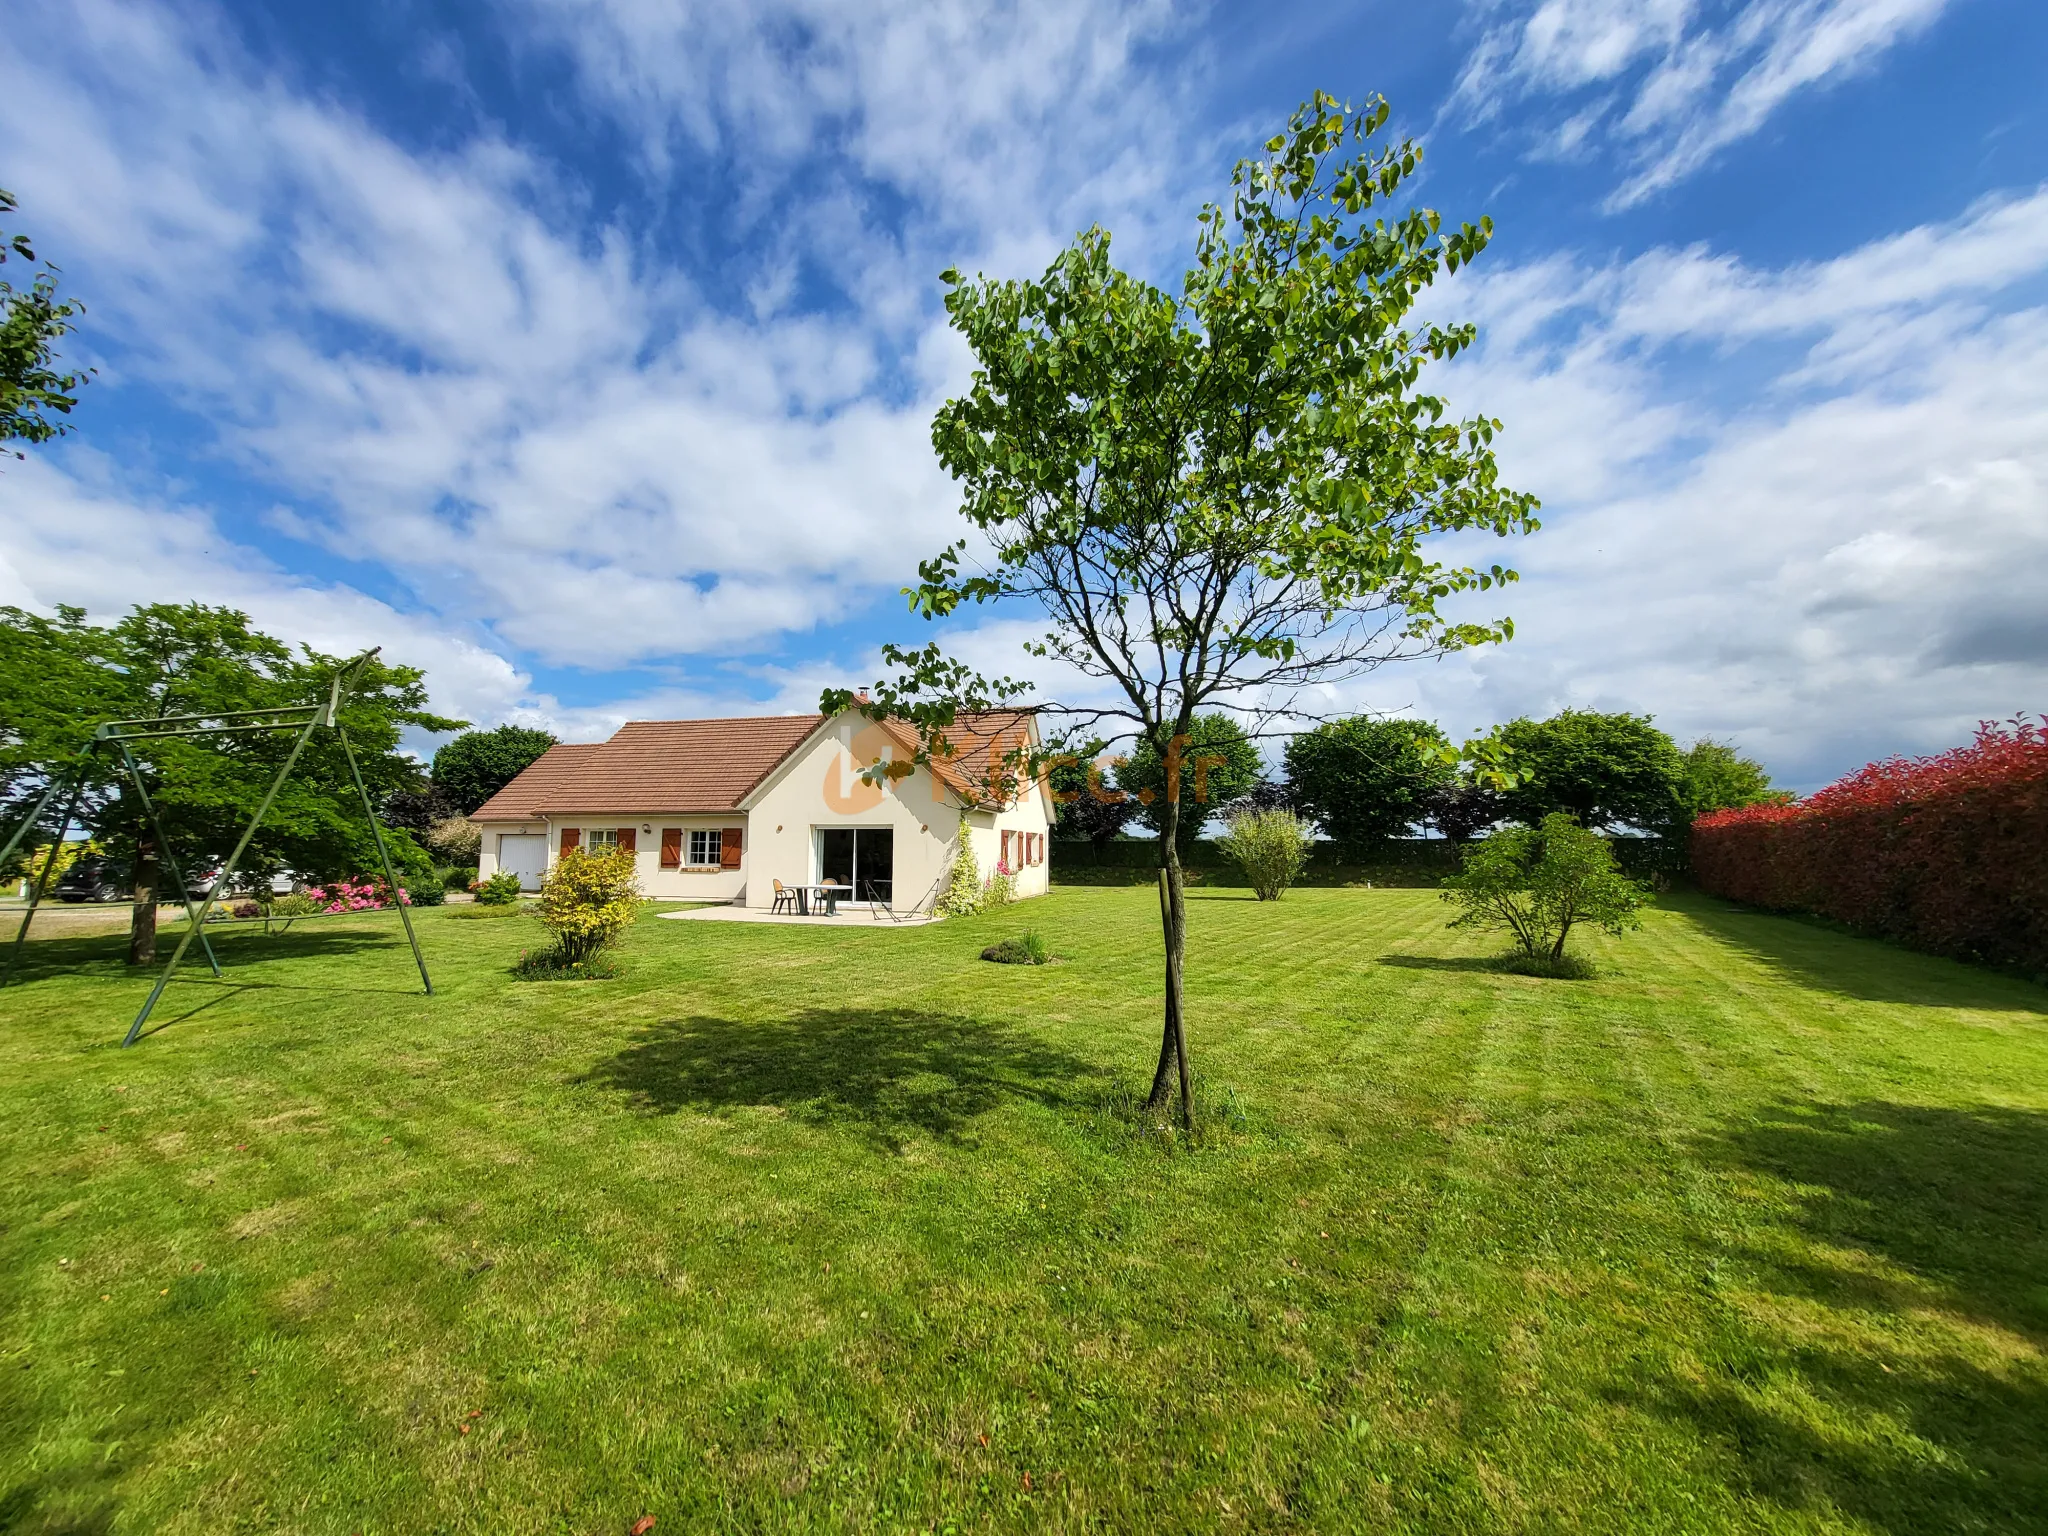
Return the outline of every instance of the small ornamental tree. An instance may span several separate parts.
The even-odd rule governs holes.
[[[1226,832],[1218,843],[1223,854],[1241,867],[1260,901],[1278,900],[1303,870],[1314,847],[1307,822],[1289,811],[1247,809],[1229,816]]]
[[[1015,603],[1048,627],[1028,649],[1096,688],[1087,703],[1043,701],[1041,711],[1140,745],[1162,765],[1164,802],[1149,808],[1159,834],[1165,974],[1162,1035],[1147,1109],[1164,1111],[1177,1080],[1182,1121],[1193,1122],[1183,1011],[1186,916],[1182,864],[1183,778],[1196,718],[1220,709],[1263,723],[1291,715],[1326,688],[1386,664],[1506,639],[1509,622],[1453,622],[1439,611],[1446,598],[1514,579],[1512,571],[1445,564],[1433,557],[1436,537],[1486,530],[1503,537],[1533,530],[1535,500],[1501,485],[1491,447],[1497,421],[1453,419],[1444,401],[1418,388],[1424,368],[1471,345],[1473,326],[1413,323],[1409,312],[1437,276],[1474,260],[1491,238],[1487,221],[1448,228],[1436,212],[1404,202],[1421,149],[1381,140],[1389,108],[1377,97],[1355,110],[1319,92],[1256,157],[1236,166],[1228,203],[1200,211],[1191,268],[1171,292],[1116,268],[1107,232],[1087,230],[1036,280],[945,275],[947,314],[976,360],[968,390],[939,409],[932,436],[940,461],[959,483],[969,536],[921,564],[912,609],[937,620],[973,603]],[[1024,696],[1029,685],[985,678],[933,645],[883,650],[896,675],[869,690],[827,689],[820,707],[915,725],[921,762],[942,754],[958,712]],[[1020,747],[1005,757],[1020,776],[1044,766]]]
[[[560,856],[543,880],[536,915],[554,936],[558,957],[564,965],[583,964],[618,941],[640,914],[640,894],[634,853],[615,847],[599,853],[577,847]]]
[[[946,885],[936,904],[936,910],[945,915],[971,916],[983,910],[985,892],[972,844],[968,821],[964,813],[960,820],[956,841],[956,850]]]
[[[1518,954],[1537,960],[1561,962],[1570,931],[1583,922],[1615,934],[1641,925],[1636,915],[1644,900],[1644,889],[1621,873],[1606,842],[1565,815],[1553,813],[1537,827],[1509,827],[1469,847],[1462,872],[1445,880],[1443,898],[1461,909],[1451,926],[1504,928],[1512,935]]]
[[[1366,847],[1402,835],[1429,815],[1435,794],[1458,779],[1458,754],[1440,728],[1426,721],[1361,716],[1324,723],[1291,739],[1285,753],[1288,778],[1297,804],[1337,843]]]
[[[1423,808],[1425,820],[1447,840],[1462,845],[1486,832],[1507,817],[1498,787],[1480,781],[1476,776],[1462,775],[1433,791]]]

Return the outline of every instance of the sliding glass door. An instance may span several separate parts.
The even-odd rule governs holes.
[[[819,879],[852,888],[856,900],[889,902],[893,887],[893,829],[847,828],[824,828],[819,831]]]

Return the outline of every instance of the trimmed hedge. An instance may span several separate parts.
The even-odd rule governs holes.
[[[1853,928],[1955,958],[2048,973],[2048,730],[2019,718],[2005,725],[1984,723],[1971,744],[1925,759],[1896,758],[1869,765],[1808,798],[1785,806],[1761,805],[1709,814],[1693,824],[1691,855],[1696,880],[1708,892],[1763,908],[1818,914]]]
[[[1463,868],[1459,845],[1440,839],[1403,838],[1357,847],[1319,841],[1296,884],[1307,886],[1373,885],[1430,888]],[[1055,840],[1048,843],[1051,878],[1058,883],[1098,885],[1148,883],[1155,879],[1159,856],[1155,839],[1115,839],[1098,851],[1091,842]],[[1639,879],[1682,868],[1682,845],[1664,838],[1618,837],[1608,841],[1623,871]],[[1212,839],[1197,840],[1182,861],[1192,884],[1249,887],[1249,882]]]

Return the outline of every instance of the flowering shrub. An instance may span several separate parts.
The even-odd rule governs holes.
[[[383,909],[392,905],[390,890],[380,881],[364,881],[356,883],[341,879],[325,887],[308,887],[307,894],[320,904],[320,910],[327,914]],[[399,904],[410,904],[410,898],[402,888],[398,892]]]
[[[1008,905],[1016,900],[1016,875],[1005,859],[999,859],[994,871],[984,884],[982,895],[982,905],[984,909]]]
[[[1869,765],[1804,800],[1786,805],[1756,805],[1702,816],[1692,827],[1692,861],[1701,886],[1712,893],[1769,909],[1809,911],[1884,937],[1959,958],[2048,970],[2048,729],[2021,718],[2003,724],[1983,723],[1971,744],[1924,759],[1893,758]]]

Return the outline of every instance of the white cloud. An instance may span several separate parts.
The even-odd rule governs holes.
[[[1569,156],[1605,136],[1619,144],[1632,169],[1610,201],[1616,207],[1632,205],[1681,181],[1729,146],[1757,132],[1786,101],[1804,89],[1840,83],[1932,24],[1950,0],[1742,0],[1730,10],[1716,10],[1692,0],[1480,0],[1481,29],[1451,98],[1449,110],[1481,122],[1516,106],[1519,126],[1545,97],[1562,102],[1566,117],[1538,137],[1546,153]]]
[[[0,130],[20,152],[19,191],[119,348],[106,377],[154,385],[213,421],[222,454],[285,494],[271,527],[389,568],[451,624],[488,625],[502,642],[542,661],[604,668],[681,654],[746,654],[845,618],[900,583],[950,533],[953,496],[925,441],[932,406],[963,360],[940,340],[934,275],[946,259],[1048,251],[1070,231],[1048,222],[1047,185],[1065,186],[1064,211],[1157,191],[1127,150],[1151,98],[1126,80],[1131,49],[1160,13],[1068,4],[987,16],[968,8],[850,17],[834,11],[567,7],[553,15],[600,88],[645,120],[655,148],[685,133],[762,194],[750,217],[803,238],[764,237],[762,273],[744,315],[727,313],[623,226],[592,227],[556,169],[505,139],[486,137],[442,154],[411,153],[340,108],[289,94],[217,34],[109,0],[82,0],[75,24],[51,14],[0,39],[0,68],[25,87],[0,96]],[[807,314],[790,308],[795,261],[824,260],[852,304]],[[858,174],[801,197],[789,182],[831,141],[843,140]],[[922,211],[894,226],[860,206],[867,175]]]
[[[5,538],[0,544],[0,603],[48,612],[65,603],[82,607],[98,622],[110,621],[138,602],[201,602],[244,610],[260,630],[341,657],[381,645],[387,660],[424,668],[435,711],[488,722],[535,704],[530,679],[482,641],[420,615],[406,613],[342,583],[315,581],[287,572],[223,532],[216,517],[205,506],[137,497],[121,485],[111,466],[89,452],[68,454],[69,473],[40,456],[9,463],[0,481]]]
[[[1703,250],[1651,252],[1618,267],[1582,268],[1563,260],[1478,276],[1452,297],[1490,321],[1482,348],[1444,382],[1455,401],[1504,417],[1503,472],[1546,499],[1546,530],[1513,551],[1525,580],[1503,602],[1519,623],[1512,644],[1374,686],[1411,689],[1427,711],[1465,728],[1568,705],[1653,711],[1678,734],[1737,737],[1795,783],[1812,784],[1883,751],[1933,749],[1965,739],[1976,720],[2048,709],[2048,633],[2036,587],[2048,561],[2048,309],[2025,305],[2026,284],[2048,270],[2048,190],[1980,206],[1952,224],[1916,229],[1825,262],[1764,271]],[[1719,395],[1701,388],[1703,343],[1754,384]],[[1383,708],[1411,700],[1364,693]]]

